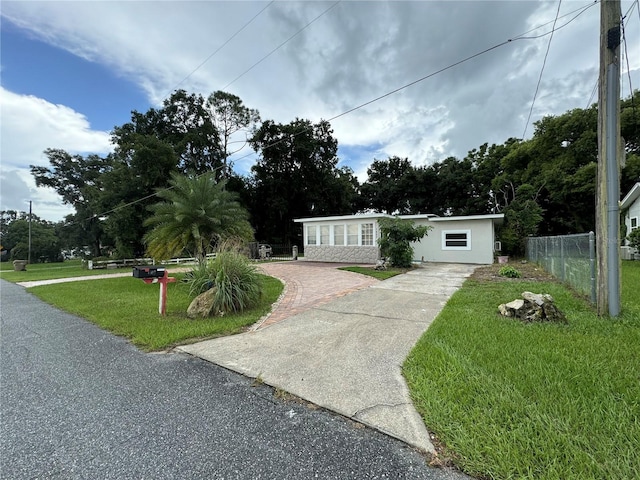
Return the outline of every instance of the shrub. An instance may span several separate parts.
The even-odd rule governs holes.
[[[243,255],[235,250],[220,251],[214,259],[200,263],[185,279],[190,285],[190,295],[194,297],[211,288],[215,289],[212,308],[212,312],[223,314],[230,312],[239,312],[254,306],[261,300],[261,286],[260,277],[255,266]]]
[[[636,228],[631,231],[627,238],[629,241],[630,246],[631,246],[639,250],[640,250],[640,228]]]
[[[412,265],[413,255],[414,251],[410,244],[423,238],[431,227],[425,226],[415,226],[413,221],[395,217],[393,218],[383,218],[379,219],[379,223],[381,231],[381,237],[378,241],[382,255],[389,258],[392,266],[400,268],[410,268]]]
[[[499,271],[499,275],[504,276],[510,278],[519,278],[521,277],[521,273],[515,268],[511,266],[503,266]]]

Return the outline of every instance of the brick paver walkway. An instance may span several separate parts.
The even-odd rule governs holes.
[[[267,327],[284,319],[323,304],[333,299],[378,283],[380,281],[372,277],[337,269],[343,264],[297,261],[292,262],[272,263],[261,264],[260,267],[266,274],[282,280],[285,286],[282,296],[269,315],[252,327],[255,330]]]

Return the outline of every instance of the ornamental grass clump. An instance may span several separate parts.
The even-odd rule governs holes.
[[[235,249],[219,251],[215,258],[201,264],[194,268],[187,279],[190,289],[190,295],[194,297],[211,289],[213,299],[210,313],[219,315],[231,312],[240,312],[258,305],[261,298],[261,285],[260,276],[255,266],[251,264],[247,257]]]

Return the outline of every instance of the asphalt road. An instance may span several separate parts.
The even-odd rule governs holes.
[[[0,479],[58,478],[63,479],[185,479],[208,478],[233,479],[304,479],[308,478],[345,479],[394,478],[452,480],[466,477],[455,472],[427,467],[425,457],[398,441],[339,416],[302,402],[279,398],[269,386],[257,385],[247,378],[186,354],[145,354],[121,338],[112,335],[79,318],[54,309],[17,286],[0,279]]]

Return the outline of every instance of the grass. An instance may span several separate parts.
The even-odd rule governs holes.
[[[407,269],[389,268],[385,270],[377,270],[373,267],[348,266],[346,267],[341,267],[338,269],[357,273],[370,276],[376,278],[380,280],[384,280],[403,273],[406,273]]]
[[[162,350],[177,345],[241,332],[246,327],[254,323],[270,311],[272,305],[282,292],[283,286],[280,281],[271,277],[260,275],[263,288],[263,294],[260,302],[256,307],[241,313],[228,314],[221,317],[193,320],[186,317],[186,310],[191,300],[188,294],[189,286],[179,281],[168,285],[167,298],[167,316],[161,317],[158,313],[158,303],[159,287],[155,285],[148,285],[137,278],[118,278],[66,283],[34,287],[28,290],[44,301],[61,309],[80,316],[113,333],[128,338],[136,345],[146,351]],[[173,275],[180,280],[183,275]]]
[[[637,294],[640,283],[640,262],[623,262],[622,315],[617,319],[599,318],[588,304],[557,282],[468,281],[452,298],[412,351],[404,364],[404,372],[415,403],[429,430],[435,433],[454,462],[467,473],[481,478],[582,479],[617,479],[640,478],[640,308]],[[525,290],[550,293],[569,320],[569,325],[525,324],[498,316],[497,305],[517,298]]]
[[[71,260],[58,263],[51,263],[33,264],[27,265],[27,271],[14,271],[13,266],[11,262],[4,262],[0,263],[0,278],[12,282],[32,281],[74,277],[112,273],[131,272],[131,268],[124,269],[110,270],[103,269],[89,270],[83,267],[80,260]]]

